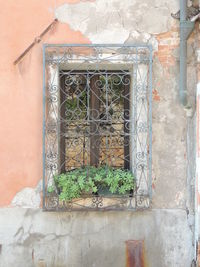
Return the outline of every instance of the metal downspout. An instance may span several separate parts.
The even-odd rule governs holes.
[[[192,31],[193,31],[195,22],[189,21],[187,19],[187,0],[180,0],[180,75],[179,94],[180,102],[185,106],[187,106],[187,55],[187,41]],[[195,219],[194,226],[195,230],[194,237],[194,254],[194,258],[196,262],[196,243],[197,233],[196,229],[197,225],[196,202],[195,204]]]
[[[194,28],[194,24],[196,23],[189,21],[187,21],[187,0],[180,0],[180,80],[179,95],[181,103],[185,106],[187,105],[187,40]]]

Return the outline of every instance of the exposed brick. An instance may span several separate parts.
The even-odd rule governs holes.
[[[155,54],[156,58],[157,56],[159,60],[163,67],[167,69],[171,66],[175,65],[176,60],[174,56],[173,55],[173,51],[177,48],[178,48],[180,42],[179,39],[179,34],[176,28],[175,27],[172,31],[164,33],[157,35],[158,46],[158,50]],[[158,99],[157,96],[154,98]]]
[[[160,101],[160,97],[156,89],[154,89],[153,92],[153,100],[156,101]]]

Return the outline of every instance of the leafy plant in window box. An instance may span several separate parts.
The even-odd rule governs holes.
[[[60,200],[69,201],[75,198],[79,198],[83,195],[94,194],[128,194],[135,189],[135,178],[133,174],[129,170],[117,169],[112,168],[107,166],[102,166],[97,168],[92,166],[87,166],[70,171],[59,175],[54,176],[54,180],[57,191],[59,195]],[[56,189],[51,186],[47,188],[49,193],[53,193]]]

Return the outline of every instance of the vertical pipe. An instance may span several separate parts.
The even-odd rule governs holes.
[[[187,0],[180,0],[180,21],[185,21],[187,16]]]
[[[189,36],[194,28],[194,22],[188,21],[187,20],[187,0],[180,0],[180,80],[179,95],[181,103],[185,106],[187,105],[187,40]]]
[[[187,105],[187,40],[189,36],[194,28],[194,22],[188,21],[187,20],[187,0],[180,0],[180,82],[179,95],[181,103],[185,106]]]
[[[184,31],[184,22],[186,21],[187,11],[187,0],[180,0],[180,87],[179,94],[182,105],[186,105],[187,103],[187,60],[187,38]]]

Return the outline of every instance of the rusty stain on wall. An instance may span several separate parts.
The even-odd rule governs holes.
[[[144,243],[144,240],[129,240],[127,241],[126,242],[126,267],[147,267],[145,263]]]

